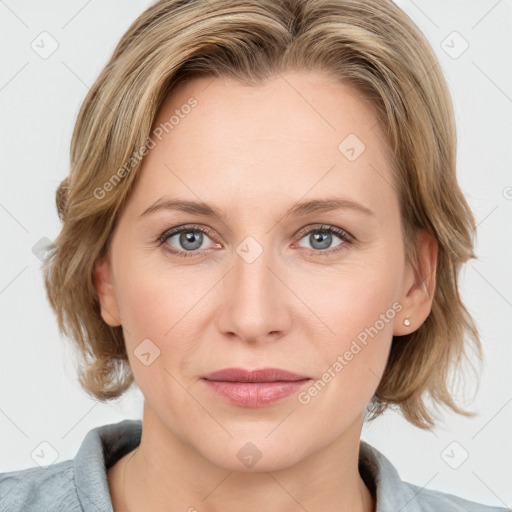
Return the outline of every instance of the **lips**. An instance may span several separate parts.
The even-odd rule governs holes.
[[[275,368],[266,368],[251,370],[247,370],[243,368],[226,368],[221,370],[215,371],[205,375],[201,378],[211,381],[230,382],[257,383],[276,382],[291,382],[304,380],[308,380],[309,377],[291,372],[283,369]]]
[[[257,408],[271,405],[297,392],[306,385],[311,378],[278,368],[267,368],[252,370],[248,370],[241,368],[226,368],[208,374],[202,377],[202,381],[206,384],[208,388],[223,399],[236,406],[250,408]]]

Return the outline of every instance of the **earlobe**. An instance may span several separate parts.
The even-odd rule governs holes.
[[[436,276],[438,249],[438,245],[434,236],[426,230],[420,230],[417,241],[418,247],[418,263],[419,267],[415,270],[411,263],[407,264],[404,276],[404,285],[401,303],[403,307],[400,317],[397,317],[393,335],[400,336],[412,333],[420,327],[429,315],[432,307],[436,286]]]
[[[98,259],[94,267],[94,282],[100,304],[102,318],[107,324],[113,327],[121,325],[118,305],[112,278],[111,264],[107,255],[104,255]]]

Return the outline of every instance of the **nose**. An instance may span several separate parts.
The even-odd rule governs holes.
[[[233,261],[233,269],[223,278],[222,289],[223,298],[217,318],[218,328],[224,335],[239,339],[252,344],[274,341],[282,337],[289,330],[291,322],[291,293],[283,283],[285,277],[270,252],[263,250],[260,256],[254,261],[235,254]]]

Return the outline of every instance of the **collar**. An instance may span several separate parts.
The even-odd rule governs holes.
[[[112,508],[106,472],[109,467],[140,444],[142,429],[142,420],[124,420],[117,423],[100,426],[89,431],[83,441],[74,459],[75,480],[78,496],[84,512],[111,512]],[[360,474],[376,500],[376,512],[422,512],[415,499],[418,493],[400,479],[398,472],[388,459],[379,451],[365,441],[360,440],[359,467]]]

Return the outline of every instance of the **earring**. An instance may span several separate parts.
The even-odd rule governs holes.
[[[403,322],[404,325],[406,326],[410,326],[411,324],[410,319],[409,321],[408,317],[406,317]]]

